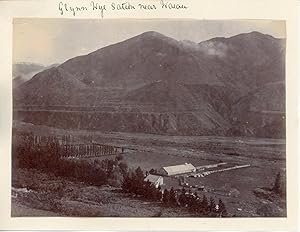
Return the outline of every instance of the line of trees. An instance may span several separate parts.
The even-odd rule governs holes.
[[[223,217],[227,216],[226,206],[220,198],[217,205],[212,197],[208,200],[204,193],[202,198],[195,193],[194,194],[191,190],[187,191],[184,187],[180,190],[174,190],[172,187],[170,190],[166,189],[162,190],[160,186],[157,188],[152,184],[148,181],[144,181],[144,175],[142,170],[140,167],[133,171],[129,170],[123,181],[122,188],[124,192],[131,193],[142,197],[145,199],[153,201],[162,202],[163,205],[167,207],[184,207],[194,213],[198,216],[215,217]]]

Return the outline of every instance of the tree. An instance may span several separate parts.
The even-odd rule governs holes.
[[[210,197],[209,210],[210,217],[211,216],[216,216],[216,205],[214,200],[213,197]]]
[[[185,206],[187,204],[186,193],[186,189],[184,188],[182,188],[181,191],[180,195],[179,193],[178,201],[181,206]]]
[[[125,175],[121,186],[124,192],[131,192],[132,190],[132,184],[131,186],[132,181],[130,177],[130,176],[129,172],[126,176]]]
[[[203,213],[206,214],[209,210],[209,205],[206,195],[204,194],[202,199],[201,206]]]
[[[170,204],[175,206],[176,204],[177,206],[177,202],[176,193],[173,188],[174,187],[172,187],[169,193],[169,200]]]
[[[115,161],[113,160],[108,159],[106,162],[107,162],[107,174],[110,175],[113,171],[115,167]]]
[[[157,201],[161,201],[162,197],[161,185],[160,187],[159,185],[156,191],[156,199]]]
[[[120,162],[119,165],[119,167],[124,177],[128,174],[128,167],[127,163],[123,162]]]
[[[109,174],[108,179],[108,184],[115,187],[121,187],[122,185],[123,180],[123,176],[121,171],[119,167],[116,168]]]
[[[149,192],[150,198],[148,199],[153,200],[155,201],[157,196],[157,191],[156,187],[152,184],[150,184],[149,188]]]
[[[218,204],[219,208],[218,211],[218,215],[221,217],[227,216],[227,211],[225,205],[221,199],[220,198]]]
[[[142,191],[141,194],[147,199],[151,200],[154,194],[153,190],[154,191],[152,187],[156,188],[151,184],[152,183],[148,180],[146,181],[144,181],[144,183],[142,187]]]
[[[141,168],[139,166],[135,171],[135,176],[136,174],[137,181],[142,182],[144,181],[144,174]]]
[[[190,194],[190,198],[192,199],[190,199],[189,208],[194,212],[198,212],[200,203],[198,202],[200,202],[198,194],[195,192],[194,194],[193,192],[191,196]]]
[[[166,188],[163,193],[163,203],[167,205],[168,203],[169,205],[170,195],[170,194],[168,190]]]
[[[134,182],[132,184],[134,188],[134,193],[139,194],[137,195],[142,195],[144,192],[143,188],[144,186],[144,174],[141,168],[139,166],[135,171],[133,177],[132,181]]]
[[[122,154],[118,154],[115,159],[115,160],[119,162],[120,161],[124,159],[123,155]]]

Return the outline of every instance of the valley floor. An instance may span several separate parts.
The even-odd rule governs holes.
[[[130,167],[135,168],[139,166],[144,170],[156,169],[165,166],[188,163],[198,166],[223,162],[236,165],[251,165],[246,168],[211,174],[203,178],[187,178],[187,182],[193,185],[204,185],[207,190],[204,195],[217,199],[222,198],[231,216],[246,217],[273,216],[278,217],[286,216],[286,201],[277,197],[260,194],[255,194],[259,188],[272,187],[277,173],[281,172],[285,178],[286,167],[285,160],[285,140],[276,139],[221,137],[197,136],[164,136],[148,134],[113,133],[104,133],[92,131],[65,130],[19,122],[15,122],[14,127],[21,131],[44,135],[53,135],[58,136],[71,134],[76,142],[84,142],[85,136],[92,136],[93,141],[101,143],[125,147],[124,159]],[[20,193],[12,200],[12,216],[33,216],[37,213],[25,207],[43,210],[47,212],[40,212],[42,216],[49,211],[55,214],[71,216],[118,216],[141,217],[164,216],[162,217],[193,216],[189,212],[176,208],[163,208],[157,203],[146,202],[120,192],[116,189],[108,186],[104,187],[93,187],[37,172],[33,170],[17,170],[13,171],[13,187],[18,189],[27,188],[34,189],[34,185],[39,186],[28,193]],[[167,188],[181,188],[174,177],[165,177],[164,181]],[[93,158],[83,158],[88,160],[116,158],[113,155]],[[199,192],[200,197],[205,192]],[[56,192],[56,188],[63,189]]]

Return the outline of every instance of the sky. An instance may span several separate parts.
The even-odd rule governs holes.
[[[56,63],[62,63],[67,60],[76,56],[87,54],[98,49],[127,39],[147,31],[155,31],[178,40],[190,40],[195,42],[199,42],[210,39],[214,37],[228,37],[247,32],[256,31],[279,38],[285,38],[285,25],[284,21],[261,20],[197,20],[158,20],[154,19],[140,20],[134,20],[88,19],[15,19],[13,23],[13,63],[22,62],[38,63],[44,65],[50,65]]]

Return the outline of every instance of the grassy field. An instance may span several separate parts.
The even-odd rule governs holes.
[[[224,200],[229,212],[233,215],[240,216],[259,216],[259,210],[262,205],[271,205],[278,208],[281,217],[286,215],[286,210],[284,205],[284,201],[279,203],[267,201],[254,195],[253,190],[260,187],[271,187],[274,182],[276,175],[279,171],[285,176],[285,140],[279,139],[250,138],[232,137],[184,136],[164,136],[148,134],[112,133],[104,133],[92,131],[69,131],[24,123],[16,122],[15,126],[18,130],[28,132],[32,131],[36,134],[61,136],[62,135],[71,134],[77,142],[83,141],[84,136],[92,135],[93,141],[106,144],[121,146],[125,147],[124,159],[130,167],[135,168],[139,166],[144,170],[158,169],[164,166],[168,166],[186,163],[191,163],[195,166],[225,162],[230,164],[241,165],[250,164],[250,167],[218,173],[211,174],[203,178],[188,178],[187,181],[193,185],[203,185],[208,189],[213,190],[204,193],[209,197],[211,196],[216,199],[221,198]],[[172,187],[179,188],[178,180],[168,177],[163,180],[168,188]],[[114,155],[87,159],[91,161],[97,159],[114,158]],[[135,214],[126,209],[129,217]],[[236,193],[230,196],[225,195],[232,191]],[[148,214],[141,211],[141,215],[151,215]],[[135,204],[132,202],[127,202],[129,204]],[[105,205],[101,205],[103,210]]]

